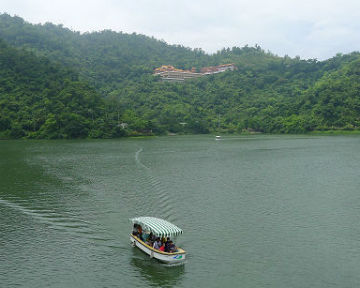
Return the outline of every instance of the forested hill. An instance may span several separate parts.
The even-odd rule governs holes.
[[[247,46],[224,49],[210,56],[199,49],[191,49],[178,45],[171,45],[144,35],[107,31],[81,34],[54,24],[33,25],[18,17],[0,14],[0,37],[9,44],[2,43],[2,49],[17,55],[26,55],[34,61],[33,66],[41,72],[37,74],[25,74],[34,81],[41,76],[43,85],[27,86],[17,77],[18,92],[28,96],[34,94],[33,89],[42,94],[49,80],[45,67],[40,65],[46,59],[53,72],[63,75],[57,82],[65,82],[72,87],[73,94],[68,99],[74,98],[71,113],[82,116],[80,134],[63,131],[63,121],[53,111],[35,121],[35,115],[27,116],[38,123],[30,128],[19,115],[31,105],[41,106],[46,98],[48,103],[58,102],[58,97],[64,87],[52,91],[52,97],[34,98],[30,104],[21,96],[16,99],[21,102],[16,111],[0,106],[1,119],[0,132],[28,137],[113,137],[128,134],[173,133],[208,133],[213,131],[232,132],[254,131],[273,133],[303,133],[316,130],[340,129],[357,130],[360,124],[360,95],[359,80],[360,54],[356,52],[346,55],[339,54],[325,61],[319,61],[315,59],[303,60],[299,58],[279,57],[258,47]],[[164,64],[169,64],[182,69],[199,68],[234,62],[238,70],[204,77],[182,83],[164,83],[152,75],[153,69]],[[5,91],[1,85],[0,101],[9,101],[14,92]],[[52,130],[43,130],[47,121],[55,123]],[[97,100],[91,103],[82,96],[90,94]],[[12,67],[0,63],[3,74]],[[68,109],[68,103],[63,103],[64,109]],[[82,112],[76,114],[75,107]],[[20,74],[27,70],[18,69]],[[22,66],[21,61],[16,64]]]
[[[91,136],[96,137],[105,135],[109,137],[123,135],[124,131],[108,122],[104,124],[105,104],[103,99],[95,89],[90,87],[86,82],[79,81],[77,73],[61,66],[51,63],[47,58],[35,56],[33,53],[16,49],[7,45],[4,41],[0,40],[0,137],[26,138],[74,138]]]
[[[58,25],[47,23],[43,25],[33,25],[16,16],[12,17],[6,14],[0,14],[0,37],[12,45],[31,50],[37,54],[77,69],[84,78],[101,90],[109,90],[114,85],[125,80],[135,79],[142,75],[152,73],[153,69],[166,63],[170,63],[179,68],[190,69],[195,66],[199,68],[210,64],[216,64],[220,63],[199,49],[192,50],[181,46],[169,45],[164,42],[143,35],[135,34],[118,33],[108,30],[98,32],[81,34],[70,30]]]

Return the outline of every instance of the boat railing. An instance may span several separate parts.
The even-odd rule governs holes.
[[[129,235],[132,237],[143,245],[147,248],[154,252],[166,255],[172,255],[185,254],[186,252],[186,251],[178,247],[177,248],[178,251],[174,252],[166,252],[156,249],[151,246],[147,244],[138,237],[132,234]]]

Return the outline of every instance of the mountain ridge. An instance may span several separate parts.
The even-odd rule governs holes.
[[[97,116],[107,128],[100,129],[108,132],[101,134],[97,126],[87,125],[84,133],[79,136],[55,133],[51,138],[96,137],[112,137],[137,134],[190,133],[209,133],[214,131],[228,133],[251,131],[270,133],[305,133],[317,130],[342,129],[357,130],[360,123],[358,80],[359,53],[355,52],[345,55],[340,54],[324,61],[276,56],[258,46],[225,48],[210,56],[200,49],[192,49],[177,45],[169,45],[162,41],[144,35],[121,33],[108,30],[82,34],[54,24],[31,24],[18,17],[13,17],[7,14],[0,14],[0,38],[17,49],[31,51],[37,57],[45,57],[55,64],[70,70],[77,75],[79,81],[93,87],[103,103]],[[152,74],[154,69],[165,64],[188,70],[234,62],[238,69],[217,75],[211,75],[184,83],[161,83]],[[120,131],[117,127],[122,123],[126,123],[126,131]],[[34,133],[41,138],[49,137],[46,133]],[[22,137],[29,137],[29,133],[25,129]],[[83,117],[90,119],[90,114]],[[43,118],[43,125],[48,120]]]

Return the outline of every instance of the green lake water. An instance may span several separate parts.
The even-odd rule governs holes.
[[[136,139],[77,141],[0,141],[0,287],[255,287],[360,287],[360,136],[258,136],[225,137],[216,141],[213,136],[182,136]],[[185,233],[175,242],[189,253],[185,265],[171,267],[161,264],[129,245],[130,219],[136,216],[155,216],[169,220],[183,229]]]

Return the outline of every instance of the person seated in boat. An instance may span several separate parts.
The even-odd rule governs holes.
[[[144,233],[144,241],[147,245],[152,246],[153,243],[150,239],[149,234]]]
[[[174,241],[170,241],[169,248],[169,252],[172,253],[177,252],[177,248],[173,242]]]
[[[166,244],[164,243],[168,240],[163,236],[161,239],[162,244]]]
[[[151,240],[152,244],[156,239],[153,233],[151,231],[148,238],[150,242]]]
[[[159,249],[159,250],[164,252],[165,250],[165,245],[166,244],[162,243]]]
[[[133,227],[133,229],[132,234],[136,236],[138,236],[139,232],[138,231],[138,227],[139,225],[138,224],[134,224]]]
[[[143,233],[144,237],[145,243],[150,246],[153,246],[153,244],[156,239],[153,233],[151,232],[145,232],[147,233]]]
[[[161,244],[160,238],[158,237],[155,241],[153,245],[153,248],[159,250],[160,250]]]
[[[140,238],[141,241],[144,241],[142,228],[141,225],[138,225],[137,229],[138,233],[137,237]]]
[[[165,243],[164,247],[164,251],[169,253],[170,251],[170,246],[169,248],[170,242],[171,242],[170,237],[168,237]]]

